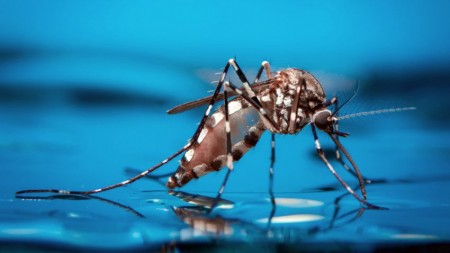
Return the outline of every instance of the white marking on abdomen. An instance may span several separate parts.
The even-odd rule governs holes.
[[[229,110],[228,110],[230,115],[236,112],[241,109],[242,109],[242,105],[241,101],[231,101],[228,105]]]
[[[207,165],[205,164],[201,164],[196,166],[193,168],[194,173],[199,177],[204,175],[208,173],[210,171],[207,171]]]
[[[192,158],[194,154],[194,149],[190,148],[192,149],[187,150],[184,156],[187,162],[189,162]]]
[[[207,134],[208,133],[208,129],[207,128],[203,128],[199,135],[199,136],[197,140],[198,145],[199,144],[203,141]]]
[[[224,116],[225,115],[221,112],[218,112],[214,113],[211,117],[211,127],[215,127],[219,122],[223,120]]]

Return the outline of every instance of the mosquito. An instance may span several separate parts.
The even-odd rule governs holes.
[[[275,134],[287,134],[294,135],[300,132],[307,124],[311,126],[317,154],[329,170],[346,190],[358,201],[363,205],[369,208],[378,208],[366,201],[367,197],[365,186],[365,181],[358,167],[348,152],[340,142],[339,137],[345,137],[349,134],[338,131],[338,98],[335,96],[327,100],[322,86],[314,76],[304,70],[293,68],[288,68],[272,73],[270,65],[267,61],[263,61],[254,81],[251,85],[235,59],[230,59],[226,64],[212,96],[182,104],[171,109],[167,113],[172,114],[183,112],[199,106],[209,104],[196,130],[185,146],[159,163],[135,176],[119,183],[97,189],[85,191],[75,191],[48,189],[42,190],[21,190],[15,194],[47,192],[61,194],[93,194],[102,192],[126,185],[146,176],[181,154],[184,153],[178,168],[168,179],[166,186],[170,189],[183,186],[192,180],[199,178],[208,173],[227,167],[227,172],[218,193],[217,200],[222,195],[234,163],[239,160],[245,153],[256,145],[262,135],[267,129],[271,134],[271,159],[269,172],[271,183],[273,179],[275,156]],[[358,195],[342,178],[336,171],[326,157],[318,138],[317,129],[326,133],[336,145],[336,158],[344,164],[342,153],[350,163],[352,168],[347,167],[357,177],[362,196]],[[242,84],[239,88],[226,79],[231,66]],[[213,107],[219,100],[224,100],[224,104],[211,114]],[[259,81],[264,71],[268,80]],[[328,108],[334,106],[333,112]]]

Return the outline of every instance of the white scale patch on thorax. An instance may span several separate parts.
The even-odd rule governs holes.
[[[283,103],[284,97],[284,95],[279,87],[278,89],[277,87],[276,92],[276,105],[279,106]]]
[[[288,96],[284,98],[283,103],[285,106],[286,107],[291,107],[292,105],[292,97]]]
[[[302,108],[298,108],[297,113],[299,116],[300,117],[304,118],[305,116],[304,112]]]
[[[270,95],[268,94],[266,95],[261,97],[261,101],[266,102],[270,102],[271,100]]]
[[[288,114],[288,110],[287,110],[284,108],[280,110],[280,112],[281,116],[285,119],[287,119]]]

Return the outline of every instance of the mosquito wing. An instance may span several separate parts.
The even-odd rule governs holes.
[[[212,98],[214,96],[210,96],[203,98],[185,103],[174,107],[166,112],[169,114],[175,114],[183,112],[197,107],[203,105],[207,104]],[[216,101],[220,101],[224,99],[224,94],[220,92],[216,98]],[[230,95],[232,96],[235,95],[233,91]]]
[[[170,114],[175,114],[183,112],[209,103],[213,96],[209,96],[207,97],[185,103],[174,107],[173,108],[168,110],[167,113]],[[271,80],[267,80],[267,81],[260,82],[253,85],[252,86],[253,90],[257,93],[261,90],[265,88],[268,84],[270,84]],[[216,98],[216,102],[224,99],[224,94],[220,92]],[[236,96],[236,92],[229,92],[229,96],[232,97],[232,96]]]

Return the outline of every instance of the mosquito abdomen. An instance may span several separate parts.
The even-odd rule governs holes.
[[[225,129],[225,121],[223,115],[223,111],[220,109],[214,113],[208,121],[195,144],[185,152],[180,165],[173,175],[169,178],[166,186],[169,188],[181,187],[193,179],[198,178],[212,171],[217,171],[226,166],[227,153]],[[256,145],[265,129],[264,124],[259,120],[255,122],[251,120],[253,113],[259,118],[254,108],[242,106],[238,109],[238,104],[243,102],[239,100],[235,100],[230,103],[231,106],[235,106],[233,114],[230,115],[230,121],[232,133],[232,152],[233,160],[237,161],[250,149]],[[246,128],[242,129],[243,121],[252,124],[246,124]]]

